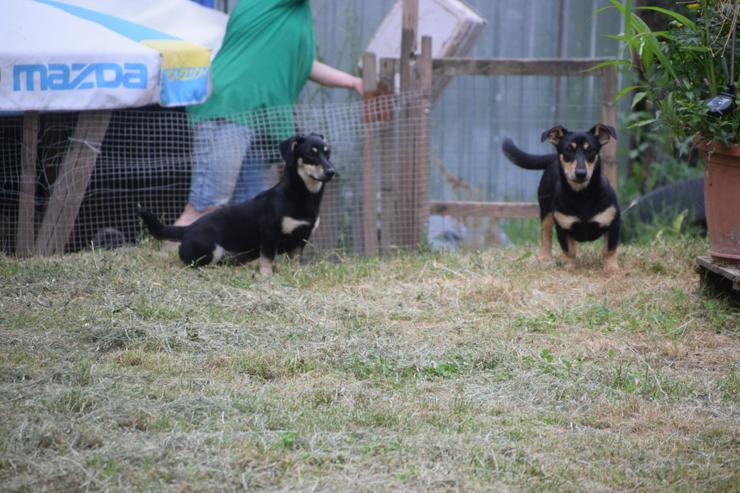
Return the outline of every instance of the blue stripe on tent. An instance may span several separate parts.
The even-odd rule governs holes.
[[[160,104],[163,106],[178,106],[204,102],[208,97],[210,74],[209,67],[194,67],[184,70],[179,68],[163,70],[160,80]]]
[[[157,40],[164,39],[175,40],[180,39],[173,36],[114,16],[85,8],[76,6],[53,0],[34,0],[37,2],[58,8],[78,17],[94,22],[103,26],[134,41],[138,42],[144,40]]]

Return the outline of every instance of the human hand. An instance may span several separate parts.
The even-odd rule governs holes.
[[[353,77],[351,88],[355,90],[360,96],[363,96],[364,90],[363,84],[363,80],[359,77]]]

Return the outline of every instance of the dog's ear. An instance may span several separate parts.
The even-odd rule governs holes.
[[[541,140],[543,142],[547,140],[554,145],[557,146],[562,138],[569,131],[562,126],[558,125],[542,133]]]
[[[280,143],[279,146],[280,153],[284,160],[286,164],[292,164],[294,160],[294,150],[296,146],[303,137],[299,135],[296,135]]]
[[[601,123],[597,123],[588,131],[596,137],[601,145],[605,145],[610,139],[610,138],[617,139],[616,130],[612,127]]]

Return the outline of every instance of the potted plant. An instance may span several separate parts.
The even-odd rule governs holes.
[[[625,19],[625,32],[615,37],[631,54],[630,61],[618,60],[612,64],[631,67],[639,73],[640,82],[622,89],[620,96],[633,92],[633,105],[640,101],[650,101],[654,116],[636,125],[656,125],[660,131],[669,131],[674,135],[679,149],[685,153],[694,145],[703,151],[705,168],[705,202],[711,257],[728,262],[740,262],[740,110],[736,90],[738,83],[740,60],[735,56],[740,40],[736,35],[740,7],[737,0],[704,0],[677,4],[670,9],[653,6],[634,7],[632,0],[609,0]],[[638,14],[646,10],[657,12],[671,21],[666,31],[652,31]]]

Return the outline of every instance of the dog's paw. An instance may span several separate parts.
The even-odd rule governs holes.
[[[613,252],[606,252],[603,258],[603,269],[605,273],[609,274],[613,274],[618,273],[620,269],[617,260],[617,255]]]
[[[604,273],[611,275],[620,273],[620,268],[616,260],[611,260],[613,261],[605,261],[603,268]]]
[[[181,245],[177,242],[171,241],[164,240],[166,241],[163,241],[160,247],[160,251],[163,253],[168,253],[175,252],[179,249],[179,245]]]
[[[576,262],[575,258],[568,257],[564,257],[562,260],[564,266],[566,270],[571,271],[575,271],[577,268]]]
[[[535,262],[541,265],[554,265],[555,261],[552,255],[543,255],[541,254],[536,257]]]

